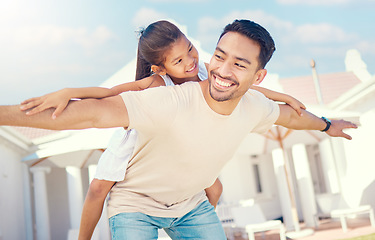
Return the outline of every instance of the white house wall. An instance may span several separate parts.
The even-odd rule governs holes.
[[[375,108],[374,110],[369,111],[361,116],[361,126],[356,130],[347,131],[353,136],[353,140],[343,142],[346,159],[346,163],[342,163],[345,167],[341,181],[343,196],[349,205],[357,206],[361,204],[370,204],[375,208],[375,176],[374,172],[375,166],[375,150],[374,146],[375,126],[374,124],[375,120]]]
[[[228,203],[234,203],[241,199],[247,199],[255,197],[253,191],[254,187],[248,187],[250,186],[254,186],[254,182],[250,173],[251,168],[249,156],[241,155],[236,155],[231,161],[227,163],[220,175],[220,179],[223,185],[223,200]]]
[[[11,239],[26,239],[26,232],[27,226],[26,222],[28,219],[25,212],[24,197],[23,165],[21,162],[22,157],[18,149],[10,147],[10,145],[5,143],[0,139],[0,216],[0,231],[4,240]]]
[[[242,152],[235,155],[231,161],[229,161],[220,174],[220,179],[223,185],[222,202],[230,204],[236,204],[241,200],[254,199],[255,202],[260,205],[266,218],[271,219],[277,218],[281,216],[281,212],[276,185],[276,181],[273,170],[272,158],[270,154],[263,155],[259,155],[257,161],[259,168],[262,185],[263,193],[258,195],[256,192],[256,185],[253,170],[251,156],[250,154],[243,154]]]
[[[326,187],[326,193],[328,193],[335,194],[340,192],[341,190],[338,173],[337,171],[336,162],[332,151],[332,147],[330,139],[326,139],[319,143],[319,149],[321,156],[321,160],[323,171],[324,178],[324,182]]]
[[[69,229],[71,228],[69,210],[68,190],[67,181],[67,177],[65,168],[51,168],[51,173],[46,174],[46,178],[48,199],[48,207],[50,223],[50,227],[51,239],[62,240],[66,240]],[[81,169],[82,177],[82,186],[83,190],[82,193],[84,196],[87,191],[88,187],[88,180],[87,169]]]
[[[70,227],[68,196],[67,183],[66,173],[64,168],[51,168],[51,173],[46,174],[46,178],[48,199],[48,205],[50,225],[51,239],[67,239],[67,234]]]

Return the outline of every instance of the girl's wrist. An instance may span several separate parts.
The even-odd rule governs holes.
[[[76,97],[76,95],[73,88],[64,88],[62,94],[65,98],[71,99]]]

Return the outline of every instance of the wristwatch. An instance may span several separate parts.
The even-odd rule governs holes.
[[[326,123],[326,127],[322,130],[320,131],[325,132],[328,130],[329,130],[329,129],[331,125],[331,121],[328,119],[324,117],[321,117],[322,120]]]

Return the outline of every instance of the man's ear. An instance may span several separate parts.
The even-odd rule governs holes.
[[[158,74],[159,75],[166,75],[166,72],[164,68],[156,65],[152,65],[151,67],[151,71],[154,73]]]
[[[267,70],[265,69],[261,69],[257,71],[255,75],[256,78],[253,84],[254,85],[259,85],[264,79],[267,74]]]

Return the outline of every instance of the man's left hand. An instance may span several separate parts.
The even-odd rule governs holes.
[[[349,140],[353,139],[352,138],[351,136],[343,132],[344,129],[352,128],[356,129],[357,127],[357,125],[351,122],[343,120],[331,120],[331,124],[330,128],[326,131],[327,134],[332,137],[343,137]]]

